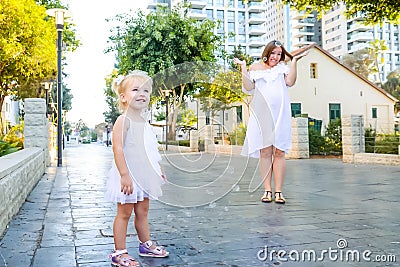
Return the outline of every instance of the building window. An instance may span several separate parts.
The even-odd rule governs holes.
[[[235,12],[233,11],[228,11],[228,21],[235,21]]]
[[[341,111],[340,104],[329,104],[329,113],[330,121],[332,121],[338,118],[340,119],[341,117]]]
[[[237,123],[241,123],[243,121],[242,116],[242,106],[237,106],[239,107],[236,107]]]
[[[292,117],[299,117],[301,114],[301,103],[291,103],[291,111]]]
[[[377,118],[377,108],[372,108],[372,118],[375,119]]]
[[[310,66],[310,78],[312,79],[316,79],[318,78],[317,63],[311,63]]]
[[[213,10],[211,9],[206,9],[207,18],[211,20],[213,19]]]

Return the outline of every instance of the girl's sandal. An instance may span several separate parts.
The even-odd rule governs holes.
[[[270,191],[265,191],[263,197],[262,195],[261,201],[265,203],[269,203],[272,202],[272,192]]]
[[[135,267],[140,266],[139,262],[137,262],[134,258],[129,255],[126,249],[122,249],[124,250],[113,250],[111,255],[107,256],[112,259],[111,265],[117,267]],[[127,256],[122,256],[125,255]]]
[[[166,251],[163,246],[158,246],[154,245],[152,241],[150,240],[139,244],[139,251],[138,255],[144,257],[151,257],[160,258],[167,257],[169,256],[169,252]]]
[[[286,200],[282,195],[282,192],[275,192],[275,203],[281,204],[285,204]],[[277,196],[278,194],[278,198]]]

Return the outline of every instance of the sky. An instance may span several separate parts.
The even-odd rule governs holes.
[[[72,104],[72,110],[67,113],[67,121],[77,122],[80,118],[91,128],[100,123],[104,122],[103,112],[108,109],[105,100],[104,92],[105,82],[104,78],[112,72],[115,61],[115,56],[111,53],[104,54],[104,51],[107,47],[107,41],[110,34],[111,25],[105,20],[118,14],[127,13],[130,11],[135,12],[139,9],[146,10],[149,0],[74,0],[62,0],[62,3],[68,5],[71,12],[71,18],[67,19],[76,24],[77,38],[81,41],[81,45],[75,52],[66,54],[66,66],[64,70],[69,76],[63,80],[71,90],[73,95]]]

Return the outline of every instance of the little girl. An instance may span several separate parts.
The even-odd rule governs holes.
[[[118,117],[113,128],[112,145],[114,156],[114,161],[111,169],[107,186],[106,199],[117,203],[117,212],[113,226],[115,250],[109,256],[112,260],[112,265],[120,267],[124,266],[139,266],[138,262],[128,254],[126,247],[126,236],[128,224],[133,210],[135,215],[134,222],[139,241],[139,256],[148,257],[166,257],[170,254],[161,246],[156,246],[150,239],[150,235],[148,221],[149,199],[156,199],[162,195],[161,186],[165,182],[166,177],[159,163],[161,157],[159,153],[157,140],[149,124],[144,120],[143,113],[149,103],[152,87],[152,80],[144,71],[134,71],[115,84],[115,88],[123,114]]]

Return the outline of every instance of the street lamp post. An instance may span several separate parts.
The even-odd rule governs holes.
[[[55,18],[56,27],[58,36],[57,37],[57,96],[57,152],[58,158],[57,165],[58,167],[62,166],[62,75],[61,71],[62,45],[62,33],[64,26],[64,18],[70,17],[68,10],[56,8],[54,9],[50,9],[46,11],[47,15],[51,16]]]
[[[166,102],[166,121],[165,125],[166,123],[165,144],[165,149],[168,150],[168,124],[169,108],[169,94],[171,90],[164,90]]]

